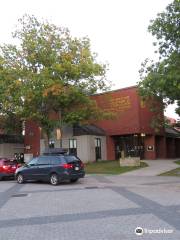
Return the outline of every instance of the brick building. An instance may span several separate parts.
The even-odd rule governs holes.
[[[137,90],[137,86],[129,87],[91,96],[96,101],[98,106],[105,110],[110,111],[115,113],[115,117],[110,120],[103,120],[98,122],[94,122],[93,125],[81,126],[67,126],[62,128],[62,142],[61,140],[62,147],[68,148],[70,152],[76,154],[84,161],[94,161],[99,159],[108,160],[119,159],[123,150],[127,156],[139,156],[143,159],[171,158],[180,157],[180,134],[173,129],[167,129],[161,128],[157,132],[155,128],[151,127],[153,119],[157,117],[157,113],[150,112],[149,107],[140,99]],[[26,152],[31,153],[35,156],[41,154],[44,150],[44,140],[41,135],[41,129],[34,123],[30,122],[26,124],[25,137]],[[52,135],[50,144],[54,147],[60,147],[60,142],[56,137],[56,129]],[[163,122],[164,118],[163,111],[160,103],[157,104],[159,108],[158,115]]]

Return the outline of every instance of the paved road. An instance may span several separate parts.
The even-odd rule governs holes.
[[[43,183],[30,183],[19,185],[14,181],[4,181],[0,182],[0,240],[92,240],[120,240],[151,239],[164,240],[169,239],[176,240],[180,240],[180,178],[172,177],[155,177],[119,176],[110,176],[90,175],[74,184],[65,183],[56,187]],[[141,236],[137,236],[134,231],[136,227],[142,227],[146,233]],[[153,230],[166,231],[166,233],[152,233]]]

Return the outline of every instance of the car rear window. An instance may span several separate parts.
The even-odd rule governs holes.
[[[66,163],[65,158],[64,160],[64,156],[55,156],[57,157],[53,156],[53,158],[51,155],[51,161],[53,165],[57,165]]]
[[[8,161],[4,161],[3,165],[7,165],[5,166],[10,165],[16,165],[18,163],[14,161],[12,161],[6,160]]]
[[[79,161],[79,159],[75,156],[71,155],[69,156],[64,156],[65,159],[67,163]]]
[[[49,157],[51,158],[51,161],[53,165],[57,165],[67,163],[76,162],[74,161],[79,161],[79,160],[76,156],[70,155],[66,156],[53,156]]]

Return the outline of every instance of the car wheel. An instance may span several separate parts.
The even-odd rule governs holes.
[[[56,174],[52,174],[50,177],[50,183],[55,186],[56,184],[57,186],[59,182],[58,178],[58,175]]]
[[[70,182],[74,183],[78,181],[78,179],[71,179]]]
[[[20,184],[24,183],[24,178],[22,174],[18,174],[17,178],[17,182]]]

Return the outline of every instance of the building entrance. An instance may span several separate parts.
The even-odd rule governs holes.
[[[115,155],[116,159],[117,159],[121,158],[121,154],[123,150],[124,152],[125,157],[140,157],[140,159],[143,159],[144,157],[144,140],[142,136],[137,134],[133,134],[135,135],[130,135],[116,136],[112,137],[114,138],[115,148]]]

